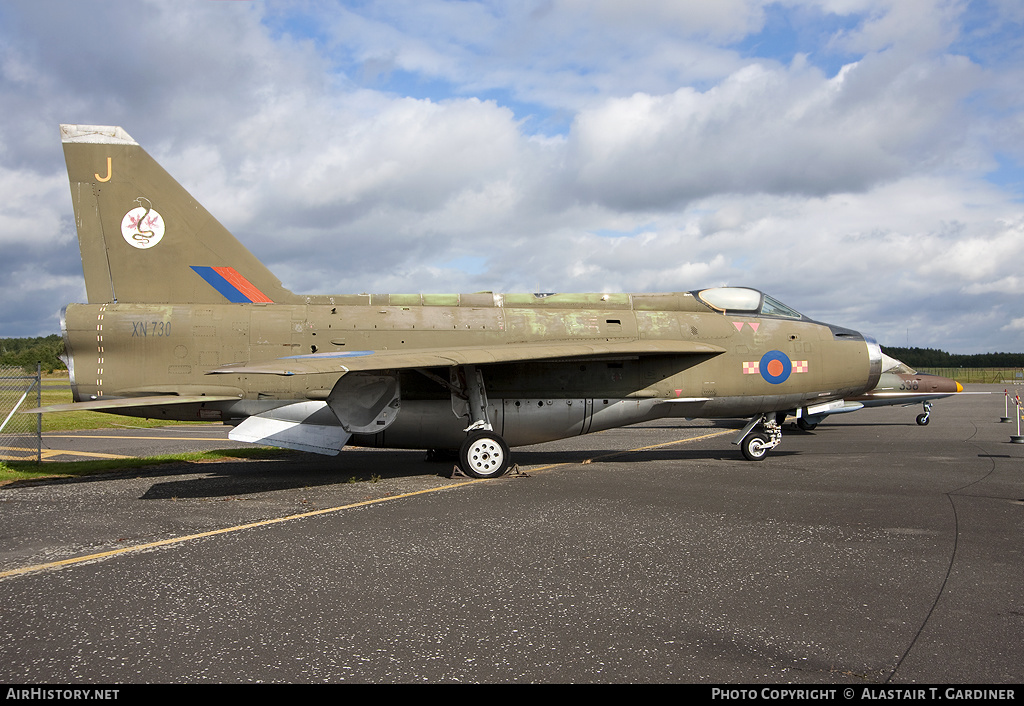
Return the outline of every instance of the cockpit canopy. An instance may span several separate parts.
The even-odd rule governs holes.
[[[713,308],[726,313],[776,317],[795,319],[804,319],[803,315],[775,299],[755,289],[739,287],[720,287],[701,290],[695,294],[698,299]]]
[[[916,375],[917,371],[901,361],[882,353],[882,372],[886,373],[903,374]]]

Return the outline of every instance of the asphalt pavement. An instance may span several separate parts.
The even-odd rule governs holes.
[[[346,449],[335,459],[290,453],[258,460],[175,464],[74,480],[0,486],[0,683],[628,683],[1015,684],[1024,679],[1024,561],[1024,445],[1010,442],[1016,428],[1003,422],[1003,386],[969,386],[967,395],[937,401],[928,427],[914,423],[919,407],[870,409],[830,418],[811,433],[786,428],[782,445],[761,462],[747,462],[733,444],[733,422],[653,423],[514,450],[519,472],[489,482],[451,476],[451,463],[427,463],[422,452]],[[170,449],[223,448],[225,428],[204,426],[47,436],[46,447],[130,456]]]

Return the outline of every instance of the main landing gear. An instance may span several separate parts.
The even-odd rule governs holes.
[[[503,475],[510,469],[511,459],[509,448],[500,435],[494,432],[488,416],[486,391],[482,374],[474,365],[467,365],[462,369],[465,376],[465,389],[471,422],[470,426],[465,430],[468,434],[459,451],[459,467],[465,474],[475,478],[495,478]]]
[[[472,431],[467,437],[459,452],[459,466],[464,473],[476,478],[492,478],[500,476],[508,471],[510,463],[510,452],[508,447],[501,437],[492,431],[484,430]]]
[[[770,450],[774,448],[781,442],[782,436],[781,427],[775,415],[757,415],[751,419],[732,443],[739,445],[745,458],[752,461],[759,461],[764,459]],[[763,427],[761,431],[752,431],[759,425]]]

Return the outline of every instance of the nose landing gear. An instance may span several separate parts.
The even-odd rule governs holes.
[[[932,405],[932,401],[927,400],[922,403],[923,405],[924,412],[916,417],[917,425],[924,426],[928,425]]]
[[[763,460],[771,449],[775,448],[781,441],[782,437],[781,427],[775,415],[757,415],[751,419],[732,443],[739,445],[746,460],[757,461]],[[753,430],[759,424],[763,430],[755,432]]]

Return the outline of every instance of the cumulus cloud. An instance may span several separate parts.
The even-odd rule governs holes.
[[[57,123],[120,124],[296,291],[681,290],[726,283],[764,288],[811,316],[869,330],[881,340],[957,350],[1024,349],[1016,309],[1024,211],[1018,170],[1024,111],[1016,91],[1022,47],[1008,28],[1024,21],[1015,4],[915,0],[735,0],[717,3],[615,2],[311,2],[297,6],[254,3],[58,2],[45,5],[16,0],[0,5],[0,85],[5,107],[0,134],[0,243],[13,276],[3,282],[0,336],[50,333],[63,302],[82,296]]]
[[[705,93],[687,87],[666,95],[637,94],[625,99],[611,99],[599,108],[580,112],[572,132],[572,170],[586,195],[619,208],[670,206],[715,193],[797,193],[812,195],[863,190],[874,184],[912,173],[924,163],[934,163],[957,151],[967,135],[950,127],[959,102],[973,91],[979,72],[967,61],[953,60],[906,69],[896,66],[888,84],[876,80],[882,69],[866,58],[830,79],[799,61],[789,68],[745,67]]]

